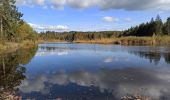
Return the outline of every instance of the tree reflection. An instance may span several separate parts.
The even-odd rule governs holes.
[[[166,53],[158,52],[149,52],[135,51],[136,52],[131,52],[129,53],[134,54],[142,58],[147,59],[151,62],[149,63],[154,63],[156,65],[160,63],[161,58],[165,58],[164,59],[167,64],[170,64],[170,52]]]
[[[165,58],[166,63],[170,64],[170,52],[165,54],[164,55],[164,60]]]
[[[1,97],[4,92],[12,93],[16,91],[17,91],[17,86],[18,86],[22,83],[20,82],[26,78],[25,74],[26,70],[26,67],[25,69],[24,64],[26,64],[30,62],[30,61],[34,56],[37,50],[37,47],[32,47],[34,48],[22,48],[12,53],[5,54],[1,54],[0,57],[0,95],[1,93],[0,98],[1,99],[4,97]]]

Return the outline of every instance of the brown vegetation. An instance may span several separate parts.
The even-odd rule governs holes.
[[[23,48],[28,48],[37,44],[39,42],[27,41],[22,41],[21,43],[11,42],[0,43],[0,53],[6,52],[4,53],[6,53],[14,51],[22,47]]]
[[[152,100],[147,97],[136,95],[138,96],[125,96],[120,99],[122,100]]]
[[[89,43],[96,44],[94,43],[99,44],[113,44],[128,45],[156,45],[169,46],[170,44],[170,37],[168,36],[159,36],[157,37],[128,37],[114,38],[104,39],[88,40],[77,40],[72,42],[77,43]]]

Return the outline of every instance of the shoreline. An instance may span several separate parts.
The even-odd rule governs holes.
[[[135,45],[139,45],[154,46],[170,46],[170,37],[123,37],[119,38],[108,39],[94,40],[89,40],[91,41],[87,40],[89,41],[83,40],[78,40],[72,42],[74,43],[83,43],[98,44],[106,44],[121,45],[133,45],[131,46]]]
[[[117,38],[119,37],[110,38],[106,38],[91,40],[77,40],[71,41],[57,40],[53,39],[53,40],[48,39],[50,40],[40,40],[40,42],[38,43],[53,42],[62,42],[77,43],[81,43],[96,44],[103,44],[118,45],[139,45],[154,46],[170,46],[170,36],[165,36],[149,37],[136,37],[132,36],[130,37],[123,37]]]
[[[18,50],[20,48],[31,48],[29,47],[34,46],[38,44],[38,42],[28,41],[22,41],[21,43],[11,42],[5,42],[4,44],[0,44],[0,54],[13,52],[14,51]]]
[[[170,36],[159,36],[155,37],[123,37],[117,38],[119,37],[110,38],[106,38],[91,40],[79,40],[71,41],[55,40],[56,39],[48,40],[38,40],[34,42],[35,41],[23,41],[19,43],[11,42],[5,42],[4,44],[0,43],[0,54],[4,53],[4,52],[6,53],[14,51],[20,48],[28,48],[32,46],[36,45],[40,43],[53,42],[59,43],[60,42],[77,43],[82,43],[95,44],[118,45],[130,45],[135,46],[133,45],[144,46],[170,46]]]

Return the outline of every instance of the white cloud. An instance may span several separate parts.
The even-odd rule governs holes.
[[[65,9],[64,8],[65,3],[66,5],[66,0],[49,0],[50,4],[51,2],[51,7],[54,8],[61,10]]]
[[[45,1],[46,0],[34,0],[35,3],[39,5],[44,5]]]
[[[64,25],[66,26],[60,25],[39,25],[30,23],[28,24],[36,30],[40,30],[49,31],[63,31],[68,30],[68,26]]]
[[[46,3],[45,5],[49,5],[54,7],[58,9],[64,9],[65,6],[69,6],[71,7],[80,9],[92,7],[96,7],[103,10],[113,9],[117,9],[132,10],[146,10],[150,9],[163,10],[170,10],[170,0],[138,0],[106,0],[17,0],[17,4],[28,5],[44,5],[44,3]]]
[[[130,18],[124,18],[124,21],[131,22],[133,20]]]
[[[67,4],[72,7],[75,8],[80,8],[81,9],[90,7],[95,6],[96,6],[96,4],[101,0],[67,0]]]
[[[32,6],[37,5],[44,6],[45,4],[45,0],[16,0],[16,4],[19,5]]]
[[[120,21],[118,20],[120,19],[109,16],[105,16],[107,17],[103,17],[103,21],[110,22],[115,22]]]

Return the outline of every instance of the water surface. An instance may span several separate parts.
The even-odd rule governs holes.
[[[50,100],[56,99],[67,100],[118,100],[122,97],[128,95],[140,95],[149,97],[155,100],[170,100],[170,47],[152,46],[123,46],[91,44],[82,44],[60,43],[46,43],[44,44],[39,44],[38,47],[33,48],[29,49],[22,49],[12,53],[0,55],[0,91],[4,91],[8,90],[13,91],[23,99]]]

